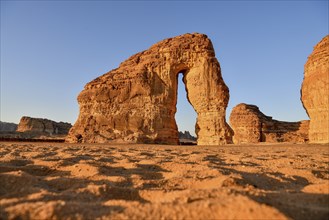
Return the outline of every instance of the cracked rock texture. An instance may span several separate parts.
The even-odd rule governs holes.
[[[231,143],[231,131],[225,119],[225,113],[229,98],[229,91],[222,78],[219,63],[216,58],[212,43],[206,35],[197,34],[187,34],[164,40],[152,46],[147,50],[133,55],[118,67],[88,83],[78,97],[80,109],[79,117],[70,131],[66,141],[73,142],[105,143],[110,142],[135,143],[155,143],[178,144],[178,132],[175,119],[177,96],[177,82],[178,74],[182,73],[189,101],[197,113],[196,132],[199,145],[213,145]]]
[[[232,112],[230,116],[230,124],[234,132],[233,141],[235,144],[242,143],[247,143],[270,142],[268,143],[282,142],[303,143],[308,141],[308,137],[309,121],[292,122],[288,122],[273,120],[272,117],[267,116],[261,112],[257,106],[241,103],[233,108]]]
[[[309,57],[304,67],[304,79],[302,84],[301,93],[301,100],[305,109],[306,109],[307,113],[310,118],[309,139],[311,143],[329,143],[329,35],[327,35],[315,46],[313,51]]]
[[[64,135],[68,134],[69,131],[72,126],[70,123],[60,122],[56,122],[51,120],[38,118],[30,118],[32,117],[23,116],[20,121],[17,128],[16,132],[25,132],[32,133],[30,132],[51,135]]]

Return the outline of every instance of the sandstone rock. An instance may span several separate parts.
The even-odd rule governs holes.
[[[230,123],[234,132],[233,141],[235,144],[240,143],[246,143],[269,142],[271,143],[276,142],[284,142],[303,143],[308,141],[308,135],[309,121],[291,122],[286,122],[274,120],[270,117],[262,113],[257,106],[253,105],[249,105],[242,103],[233,108],[230,117]]]
[[[313,52],[309,57],[304,67],[304,79],[302,84],[301,93],[301,100],[306,111],[310,119],[309,138],[311,143],[329,143],[329,35],[327,35],[315,46]]]
[[[58,122],[53,121],[46,119],[37,118],[33,118],[25,116],[24,115],[21,119],[16,131],[19,132],[31,132],[49,135],[66,135],[72,126],[70,123]]]
[[[229,91],[222,78],[219,62],[217,61],[211,41],[205,34],[187,34],[164,40],[154,45],[147,50],[134,55],[124,62],[117,68],[103,75],[88,83],[78,97],[80,108],[79,117],[70,131],[66,141],[71,142],[79,142],[104,143],[108,142],[143,143],[155,143],[178,144],[178,132],[175,119],[177,96],[177,80],[179,72],[183,74],[189,101],[197,113],[196,131],[198,138],[198,144],[225,144],[231,142],[231,130],[225,119],[225,113],[229,98]]]
[[[0,132],[11,132],[16,131],[17,127],[17,124],[13,123],[4,122],[0,121]]]

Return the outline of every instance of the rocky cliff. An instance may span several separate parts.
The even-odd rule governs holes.
[[[72,126],[70,123],[60,122],[56,122],[51,120],[38,118],[33,118],[25,116],[23,116],[20,121],[17,128],[16,132],[23,132],[38,133],[48,135],[66,135]]]
[[[198,138],[198,144],[225,144],[231,142],[231,130],[225,119],[225,113],[229,98],[229,91],[222,78],[219,62],[217,61],[211,41],[205,34],[186,34],[164,40],[154,45],[147,50],[136,54],[125,61],[117,68],[103,75],[88,83],[78,97],[80,109],[79,117],[70,131],[66,141],[71,142],[83,142],[100,143],[113,142],[136,143],[155,143],[178,144],[178,132],[175,119],[177,96],[177,84],[178,74],[182,73],[189,101],[197,113],[196,131]]]
[[[306,111],[310,119],[309,138],[311,143],[329,143],[329,35],[327,35],[315,46],[313,51],[309,57],[304,67],[304,79],[302,84],[301,93],[301,100]]]
[[[288,122],[273,120],[271,116],[267,116],[261,112],[257,106],[253,105],[248,105],[243,103],[234,107],[231,113],[230,118],[230,123],[232,128],[234,132],[233,141],[235,144],[240,143],[246,143],[269,142],[271,143],[276,142],[282,142],[303,143],[308,141],[308,135],[309,121],[292,122]]]

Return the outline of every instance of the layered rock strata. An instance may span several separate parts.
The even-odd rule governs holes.
[[[64,135],[68,134],[69,131],[72,126],[70,123],[60,122],[56,122],[51,120],[38,118],[33,118],[25,116],[23,116],[20,121],[17,128],[17,132],[38,133],[48,135]]]
[[[308,137],[309,121],[291,122],[287,122],[275,120],[271,117],[266,115],[261,112],[257,106],[253,105],[249,105],[242,103],[233,108],[230,117],[230,124],[234,132],[233,141],[235,144],[242,143],[250,143],[267,142],[271,143],[280,142],[284,142],[303,143],[308,141]]]
[[[301,100],[305,109],[307,113],[310,118],[309,139],[311,143],[329,143],[329,35],[327,35],[315,46],[313,51],[309,57],[304,67],[304,79],[302,84],[301,93]]]
[[[117,68],[103,75],[88,83],[78,97],[80,109],[79,117],[70,131],[66,141],[71,142],[81,142],[102,143],[113,142],[136,143],[155,143],[178,144],[178,132],[175,119],[177,96],[177,84],[178,74],[182,73],[189,101],[197,113],[196,131],[199,145],[213,145],[231,143],[231,130],[225,119],[225,113],[229,98],[229,91],[222,78],[219,62],[217,61],[211,41],[205,34],[186,34],[164,40],[154,45],[147,50],[136,54],[125,61]]]

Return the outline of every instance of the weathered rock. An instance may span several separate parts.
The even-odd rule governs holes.
[[[17,124],[13,123],[4,122],[0,121],[0,132],[11,132],[16,131],[17,127]]]
[[[164,40],[154,45],[147,50],[136,54],[125,61],[117,68],[99,77],[87,84],[78,97],[80,108],[79,117],[70,131],[66,141],[71,142],[97,142],[104,143],[112,141],[130,143],[157,143],[178,144],[178,132],[175,119],[177,96],[177,80],[179,72],[183,74],[189,101],[197,113],[196,131],[198,138],[198,144],[225,144],[231,142],[231,131],[225,120],[225,113],[229,98],[229,91],[222,78],[220,68],[211,42],[205,34],[187,34]]]
[[[327,35],[315,46],[313,51],[309,57],[304,67],[304,79],[302,84],[301,93],[301,100],[305,109],[306,109],[307,113],[310,118],[309,139],[311,143],[329,143],[329,35]]]
[[[309,121],[291,122],[286,122],[274,120],[270,117],[262,113],[257,106],[253,105],[249,105],[242,103],[233,108],[230,117],[230,124],[234,132],[233,141],[235,144],[240,143],[247,143],[270,142],[270,143],[277,142],[284,142],[303,143],[308,141],[308,135]]]
[[[57,122],[46,119],[37,118],[33,118],[25,116],[23,116],[20,121],[17,128],[16,132],[31,132],[49,135],[66,135],[72,126],[70,123],[61,122]]]

